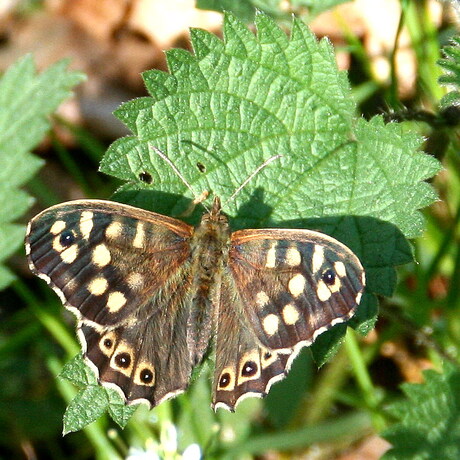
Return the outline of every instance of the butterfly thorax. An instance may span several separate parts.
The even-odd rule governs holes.
[[[194,287],[194,294],[192,302],[187,338],[191,352],[191,356],[194,362],[200,362],[209,344],[215,322],[216,311],[219,299],[219,289],[224,268],[227,264],[230,240],[230,230],[227,218],[220,212],[220,200],[216,197],[211,211],[203,216],[200,224],[195,230],[191,243],[191,254],[194,278],[192,283]]]

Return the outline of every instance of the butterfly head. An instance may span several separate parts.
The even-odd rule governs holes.
[[[205,213],[202,218],[202,222],[217,223],[225,223],[229,221],[222,212],[221,207],[221,202],[220,197],[216,196],[214,198],[212,207],[209,212]]]

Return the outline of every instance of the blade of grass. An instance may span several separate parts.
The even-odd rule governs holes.
[[[357,412],[334,420],[296,430],[284,431],[251,437],[241,444],[228,449],[228,454],[222,456],[223,459],[240,458],[245,454],[260,454],[272,450],[279,451],[299,448],[303,448],[316,443],[326,442],[340,438],[344,438],[357,433],[362,433],[372,430],[371,423],[367,414],[361,412]],[[350,434],[350,427],[354,428]]]

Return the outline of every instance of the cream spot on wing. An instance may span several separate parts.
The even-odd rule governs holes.
[[[269,366],[274,362],[277,360],[277,354],[274,352],[264,348],[262,349],[261,347],[260,354],[261,352],[261,357],[260,357],[262,368],[264,369]]]
[[[328,300],[331,296],[331,292],[325,283],[321,280],[318,282],[317,289],[317,294],[318,298],[322,301],[324,301]]]
[[[286,252],[286,263],[290,266],[297,266],[301,264],[301,255],[298,249],[294,247],[289,247]]]
[[[267,268],[274,268],[276,265],[276,250],[278,243],[279,242],[273,242],[267,253],[266,261],[265,266]]]
[[[261,291],[256,294],[256,303],[258,307],[262,307],[267,304],[268,304],[270,300],[268,296],[265,291]]]
[[[111,255],[106,245],[102,244],[98,244],[94,249],[92,253],[92,261],[99,267],[104,267],[108,265],[110,263],[111,259]]]
[[[346,269],[344,264],[343,263],[343,262],[338,261],[334,263],[334,268],[339,277],[343,278],[344,277],[346,276]]]
[[[318,272],[321,268],[324,262],[324,247],[320,245],[315,245],[312,260],[312,272],[314,273]]]
[[[107,306],[109,310],[112,314],[117,312],[126,304],[127,300],[124,294],[118,291],[115,291],[110,293],[108,297]]]
[[[61,252],[60,256],[63,261],[64,262],[68,264],[69,264],[75,261],[78,255],[78,246],[79,245],[75,244]]]
[[[333,293],[335,293],[339,291],[341,287],[341,282],[339,277],[336,277],[333,285],[328,286],[329,290]]]
[[[53,235],[56,235],[60,233],[65,229],[66,225],[65,221],[59,220],[55,222],[54,223],[51,228],[50,231]]]
[[[288,288],[290,293],[295,297],[297,297],[301,295],[304,291],[306,283],[306,279],[305,278],[302,274],[298,273],[291,278],[288,284]]]
[[[235,385],[235,373],[234,369],[230,367],[225,367],[222,371],[219,377],[217,389],[220,390],[227,391],[231,391],[234,389]]]
[[[80,231],[84,239],[89,239],[90,234],[93,227],[93,212],[89,211],[83,211],[80,217]]]
[[[135,237],[133,241],[133,246],[137,248],[143,248],[144,246],[145,232],[144,228],[144,224],[142,221],[138,221],[137,224]]]
[[[267,335],[271,336],[277,332],[278,331],[279,321],[278,317],[274,314],[269,314],[264,318],[262,323],[263,327],[263,328],[267,334]]]
[[[139,288],[143,283],[143,281],[144,277],[139,273],[135,272],[128,274],[127,281],[128,285],[132,288]]]
[[[356,304],[358,305],[360,303],[362,296],[362,292],[359,292],[356,297]]]
[[[298,310],[292,303],[288,303],[283,307],[282,314],[284,322],[288,325],[293,325],[298,321],[300,316]]]
[[[108,287],[108,283],[106,279],[103,277],[97,277],[90,282],[88,286],[88,291],[92,294],[96,296],[99,296],[105,293]]]
[[[113,221],[107,228],[105,232],[107,238],[115,239],[117,238],[121,235],[122,231],[122,226],[121,222],[117,221]]]
[[[53,240],[52,246],[54,250],[58,252],[62,252],[66,247],[61,245],[60,241],[60,237],[58,234]]]

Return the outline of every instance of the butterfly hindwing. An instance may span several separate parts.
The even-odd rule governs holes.
[[[218,312],[215,358],[215,368],[213,386],[212,404],[213,408],[223,407],[232,411],[241,400],[249,396],[263,397],[267,394],[271,385],[284,377],[289,367],[290,353],[280,354],[261,346],[259,342],[244,318],[242,302],[231,275],[228,273],[223,276]]]
[[[165,315],[164,309],[155,304],[158,298],[154,297],[143,308],[154,313],[145,319],[133,316],[127,324],[108,329],[101,330],[87,324],[79,323],[79,337],[87,360],[105,385],[118,387],[127,401],[134,402],[147,401],[151,406],[155,406],[165,400],[185,390],[188,385],[193,366],[190,357],[186,333],[190,302],[186,290],[180,288],[170,293],[168,311]]]

